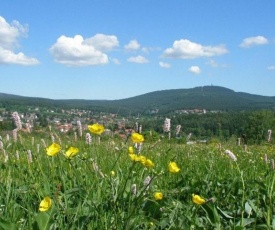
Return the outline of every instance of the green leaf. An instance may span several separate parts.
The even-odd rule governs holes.
[[[217,206],[217,208],[225,218],[229,218],[230,219],[235,218],[229,215],[224,211],[222,210]]]
[[[246,202],[245,205],[245,211],[248,215],[249,217],[252,213],[252,209],[248,202]]]
[[[1,229],[6,230],[13,230],[17,229],[15,224],[7,221],[1,218],[0,219],[0,229],[3,230]]]
[[[36,217],[36,221],[40,230],[46,230],[50,229],[50,226],[52,222],[51,221],[51,215],[49,213],[45,212],[40,212]]]

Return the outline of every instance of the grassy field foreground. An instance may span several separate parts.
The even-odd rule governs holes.
[[[85,137],[77,137],[59,136],[51,132],[43,138],[23,134],[16,141],[2,137],[0,149],[0,191],[0,229],[141,229],[275,229],[274,181],[275,181],[274,161],[275,147],[270,144],[259,146],[249,146],[246,150],[241,146],[225,144],[199,144],[189,145],[172,143],[165,139],[155,142],[144,140],[142,135],[131,136],[126,140],[98,135],[102,133],[92,133],[92,141],[88,144]]]

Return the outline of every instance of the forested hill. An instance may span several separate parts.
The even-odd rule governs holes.
[[[255,95],[242,92],[236,92],[227,88],[216,86],[204,86],[187,89],[176,89],[157,91],[121,100],[81,100],[77,99],[61,100],[56,100],[41,98],[29,97],[25,97],[14,95],[0,93],[0,108],[10,108],[24,106],[37,106],[66,108],[85,109],[91,109],[96,111],[120,113],[139,113],[143,114],[151,111],[158,110],[158,113],[166,113],[178,110],[189,109],[224,110],[231,111],[244,110],[275,109],[275,97]]]

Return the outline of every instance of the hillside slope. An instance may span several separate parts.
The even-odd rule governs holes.
[[[41,98],[29,97],[25,97],[14,95],[0,93],[0,107],[29,106],[37,106],[82,109],[88,109],[96,111],[119,113],[146,113],[151,110],[158,109],[160,113],[168,113],[176,110],[187,109],[225,110],[246,110],[269,109],[275,109],[275,97],[270,97],[250,94],[242,92],[236,92],[227,88],[216,86],[204,86],[187,89],[176,89],[157,91],[129,98],[118,100],[76,100],[72,99],[68,100],[56,100]]]

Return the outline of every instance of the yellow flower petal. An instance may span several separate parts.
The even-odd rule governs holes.
[[[44,212],[50,209],[52,205],[52,201],[50,197],[48,197],[48,196],[44,198],[40,203],[39,207],[39,211]]]
[[[66,152],[66,154],[65,152],[66,157],[71,158],[76,155],[79,151],[79,149],[75,147],[70,147]]]
[[[168,166],[169,171],[172,173],[177,173],[181,170],[180,169],[177,165],[176,162],[170,162]]]
[[[134,154],[134,147],[130,146],[128,149],[128,153],[130,154]]]
[[[154,195],[155,200],[162,200],[163,198],[163,194],[160,192],[155,192]]]
[[[135,143],[141,143],[145,140],[144,139],[143,135],[142,135],[138,133],[133,133],[131,136],[132,141]]]
[[[132,161],[136,161],[136,160],[138,156],[135,154],[129,154],[130,157]]]
[[[46,154],[50,156],[54,156],[58,154],[59,153],[61,148],[59,144],[55,143],[51,144],[47,149],[46,147]]]
[[[152,161],[148,159],[147,158],[143,164],[144,166],[149,168],[154,167],[154,163]]]
[[[198,195],[192,194],[192,201],[196,204],[200,205],[206,203],[205,199],[204,199]]]
[[[104,131],[105,129],[103,125],[98,124],[94,124],[92,125],[88,125],[88,128],[90,132],[97,135],[101,135]]]

